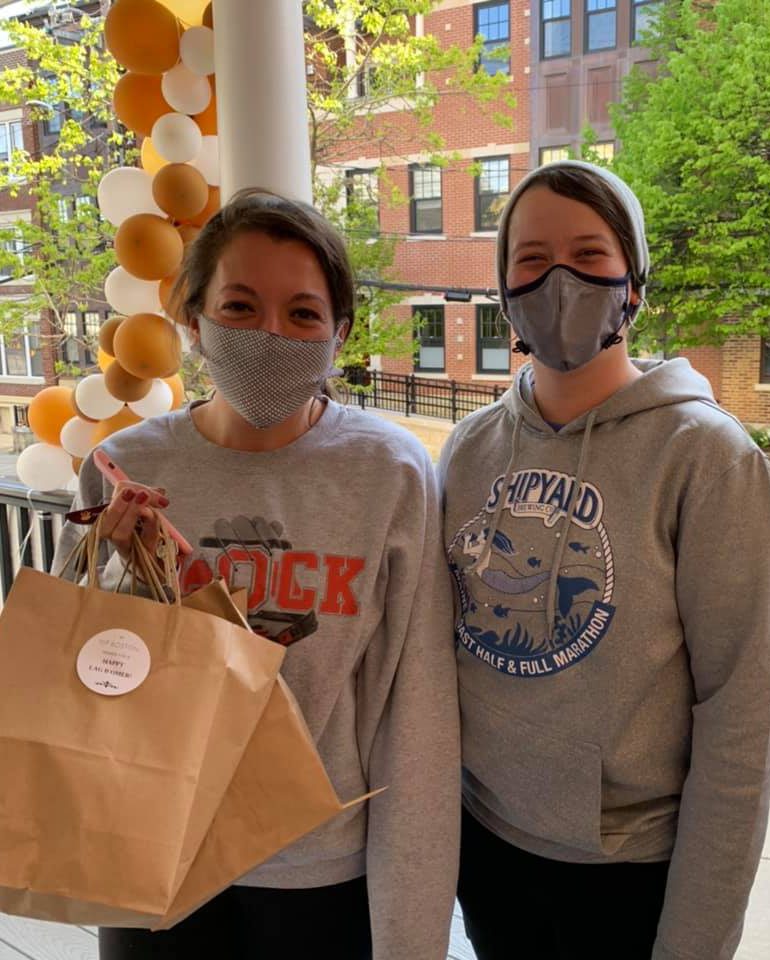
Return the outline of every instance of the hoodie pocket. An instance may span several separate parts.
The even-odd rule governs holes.
[[[601,832],[601,795],[602,773],[601,751],[599,745],[562,736],[558,714],[554,716],[553,726],[548,728],[519,718],[513,712],[503,711],[483,700],[461,684],[463,766],[465,770],[466,788],[487,809],[517,830],[559,845],[592,853],[602,853]]]

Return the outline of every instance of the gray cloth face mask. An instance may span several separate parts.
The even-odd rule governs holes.
[[[631,319],[635,311],[629,302],[628,287],[631,274],[618,278],[597,277],[577,271],[565,265],[556,264],[534,282],[505,291],[508,319],[519,340],[513,352],[531,353],[544,365],[561,372],[574,370],[588,363],[604,350],[623,341],[619,333],[627,319]]]
[[[335,350],[341,345],[337,336],[320,341],[291,338],[257,329],[245,329],[226,326],[204,316],[199,316],[200,353],[206,361],[213,382],[229,405],[255,428],[263,429],[279,424],[298,411],[309,399],[322,394],[325,379],[340,372],[332,369]]]

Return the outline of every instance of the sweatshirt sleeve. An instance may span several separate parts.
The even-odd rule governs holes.
[[[370,801],[367,846],[367,869],[375,960],[446,960],[459,857],[460,781],[459,715],[449,575],[441,544],[438,498],[432,466],[426,457],[421,491],[413,488],[400,504],[397,541],[388,560],[384,631],[373,648],[370,644],[359,674],[358,701],[368,715],[378,700],[383,704],[375,727],[359,720],[359,742],[364,759],[368,755],[368,781],[373,789],[385,785],[388,790]]]
[[[78,478],[78,487],[71,509],[76,510],[98,505],[109,499],[110,493],[105,488],[103,480],[90,456],[83,462]],[[73,579],[74,571],[71,566],[63,571],[63,567],[77,544],[87,532],[88,527],[65,521],[58,539],[52,565],[52,575]],[[99,582],[103,589],[110,590],[115,589],[123,578],[123,590],[127,592],[130,588],[130,577],[123,577],[123,564],[117,552],[102,544],[99,568]]]
[[[730,960],[741,937],[744,913],[759,860],[767,821],[770,727],[770,478],[766,458],[754,447],[720,475],[703,496],[684,506],[680,519],[676,578],[678,603],[690,660],[695,695],[690,769],[683,788],[678,827],[653,960]]]

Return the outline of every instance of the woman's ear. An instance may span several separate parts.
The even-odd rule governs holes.
[[[336,351],[341,350],[347,339],[350,329],[350,324],[348,320],[344,320],[337,328],[335,332],[335,339]]]
[[[194,348],[198,346],[200,342],[200,333],[199,318],[196,316],[192,316],[187,327],[187,333],[190,343]]]

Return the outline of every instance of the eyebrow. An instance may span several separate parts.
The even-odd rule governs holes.
[[[227,290],[245,293],[249,295],[257,297],[258,295],[256,291],[248,285],[240,283],[229,283],[221,288],[222,292]],[[309,292],[300,292],[295,294],[291,297],[289,302],[294,302],[300,300],[312,299],[323,304],[328,302],[320,295]]]
[[[598,234],[590,234],[588,235],[582,235],[571,238],[571,242],[609,242],[606,236]],[[547,246],[547,241],[532,240],[516,244],[513,249],[516,251],[529,248]]]

